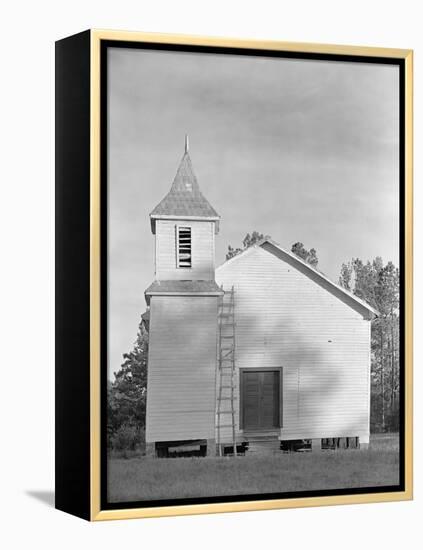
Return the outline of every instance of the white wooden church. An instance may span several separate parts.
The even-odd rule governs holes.
[[[378,313],[367,304],[336,284],[310,265],[268,238],[215,268],[215,240],[219,232],[220,217],[202,194],[195,176],[186,143],[185,151],[170,191],[150,214],[152,232],[155,236],[155,280],[145,292],[147,304],[150,308],[146,427],[147,453],[161,455],[185,445],[200,449],[210,455],[268,449],[295,449],[298,444],[320,450],[323,446],[368,446],[370,417],[370,340],[371,320]]]

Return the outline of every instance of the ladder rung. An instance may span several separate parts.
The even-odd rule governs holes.
[[[221,385],[220,387],[223,389],[236,389],[232,386],[228,385]]]
[[[233,426],[232,424],[228,424],[226,425],[220,425],[217,427],[222,428],[232,428]]]
[[[237,400],[237,397],[235,396],[231,397],[222,397],[218,398],[218,401],[229,400]]]
[[[234,410],[228,410],[226,411],[217,411],[216,414],[219,415],[230,414],[234,414]]]
[[[229,339],[229,338],[233,339],[234,337],[234,335],[221,335],[220,337],[223,339]]]

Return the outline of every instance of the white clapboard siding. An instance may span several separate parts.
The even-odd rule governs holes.
[[[215,387],[216,365],[217,323],[217,297],[193,296],[153,296],[151,300],[150,319],[150,335],[148,375],[146,442],[171,441],[214,438],[215,424]]]
[[[344,302],[294,266],[261,247],[253,247],[239,257],[220,266],[216,271],[216,282],[227,290],[234,285],[235,293],[236,344],[236,368],[282,367],[283,399],[281,439],[290,439],[359,436],[367,436],[369,432],[370,344],[370,321],[363,319],[363,311]],[[230,429],[222,436],[230,442]],[[237,428],[239,425],[239,405],[237,405]]]
[[[193,280],[197,279],[204,280],[214,280],[214,250],[215,222],[209,221],[194,221],[156,220],[156,280]],[[176,228],[178,225],[182,227],[191,227],[192,268],[177,268],[177,250],[176,245],[177,241]]]

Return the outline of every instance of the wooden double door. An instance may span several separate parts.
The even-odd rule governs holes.
[[[263,370],[243,369],[241,373],[241,426],[244,431],[265,431],[280,428],[281,424],[281,369],[277,369],[273,370],[269,369]]]

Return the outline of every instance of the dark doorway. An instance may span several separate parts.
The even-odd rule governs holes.
[[[260,431],[275,429],[280,427],[280,370],[252,370],[246,369],[241,372],[241,384],[242,428],[246,431]]]

